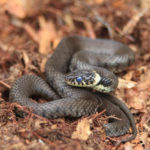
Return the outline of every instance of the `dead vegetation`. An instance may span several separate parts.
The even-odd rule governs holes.
[[[136,59],[134,64],[126,71],[118,76],[124,81],[117,90],[116,95],[126,103],[134,115],[138,130],[138,135],[136,139],[130,142],[121,145],[118,149],[132,150],[139,150],[150,149],[150,74],[150,27],[150,13],[149,9],[150,1],[148,0],[135,1],[129,0],[115,0],[111,1],[97,0],[89,0],[85,1],[79,0],[62,0],[58,1],[50,0],[24,0],[20,1],[16,0],[2,0],[0,3],[0,74],[0,149],[5,149],[9,150],[16,149],[52,149],[79,150],[83,149],[88,150],[103,150],[116,149],[114,142],[123,137],[113,138],[106,137],[103,127],[103,125],[109,117],[104,116],[104,112],[84,118],[73,120],[61,118],[61,119],[50,120],[34,115],[32,111],[17,104],[13,104],[9,103],[9,90],[13,81],[24,74],[31,73],[43,76],[45,63],[48,57],[53,51],[59,42],[64,36],[76,34],[86,36],[93,38],[110,38],[107,29],[97,20],[93,17],[98,16],[104,18],[111,26],[113,30],[113,35],[114,39],[125,43],[135,51]],[[16,106],[22,114],[22,111],[26,113],[25,119],[15,115]]]

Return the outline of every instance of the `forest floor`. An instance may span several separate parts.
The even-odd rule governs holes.
[[[105,0],[87,0],[86,3],[81,0],[62,0],[58,1],[52,0],[21,0],[23,1],[11,0],[9,1],[3,0],[0,3],[0,149],[15,150],[24,150],[29,149],[44,150],[53,149],[59,150],[63,149],[68,150],[80,149],[91,150],[109,150],[113,149],[138,150],[146,150],[150,149],[150,75],[150,12],[147,7],[150,6],[143,0],[139,1],[125,0],[103,1]],[[13,104],[9,102],[9,91],[13,82],[19,77],[25,74],[35,74],[44,77],[44,68],[47,58],[52,54],[60,40],[64,37],[70,35],[80,35],[95,38],[112,38],[107,29],[103,24],[94,17],[98,16],[108,22],[112,29],[114,39],[128,45],[135,53],[135,62],[127,70],[117,75],[123,80],[115,93],[116,96],[126,103],[133,114],[135,119],[138,132],[136,139],[116,147],[114,143],[122,138],[129,136],[130,133],[121,137],[111,138],[106,136],[103,125],[109,119],[104,115],[105,111],[90,116],[72,120],[64,118],[49,120],[33,114],[30,110],[17,104]],[[27,116],[23,118],[15,114],[16,107],[20,112],[25,111]]]

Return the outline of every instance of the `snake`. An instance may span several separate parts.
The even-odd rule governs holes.
[[[104,124],[105,131],[107,136],[113,137],[117,136],[121,136],[127,133],[130,127],[132,128],[132,135],[128,137],[121,140],[121,142],[125,142],[133,140],[136,137],[137,133],[136,125],[133,116],[128,108],[122,101],[115,97],[112,93],[117,87],[118,83],[118,79],[114,73],[119,72],[126,70],[134,61],[134,54],[130,48],[126,45],[120,42],[114,40],[108,39],[93,39],[86,37],[74,35],[72,36],[64,37],[60,42],[52,54],[48,59],[45,66],[45,79],[40,78],[36,75],[28,74],[23,76],[19,78],[12,84],[10,92],[9,97],[10,102],[16,102],[24,106],[31,108],[35,114],[42,116],[49,119],[53,118],[68,117],[72,117],[76,118],[84,116],[88,116],[97,112],[100,112],[105,109],[108,116],[114,116],[117,118],[111,117],[108,121],[108,123]],[[32,100],[32,95],[36,95],[44,98],[49,101],[43,103],[39,103]]]

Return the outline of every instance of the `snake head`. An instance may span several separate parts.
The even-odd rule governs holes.
[[[68,74],[67,74],[65,79],[67,84],[69,85],[81,87],[88,87],[92,86],[96,84],[95,81],[96,75],[94,71],[84,70],[77,70],[72,72]]]
[[[68,85],[79,87],[88,87],[104,93],[106,93],[110,92],[114,90],[112,87],[112,83],[113,84],[111,79],[106,77],[102,77],[100,74],[95,71],[91,70],[76,70],[66,75],[65,80]]]

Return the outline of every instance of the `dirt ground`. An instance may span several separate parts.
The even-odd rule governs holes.
[[[50,149],[55,150],[82,150],[107,150],[114,149],[125,150],[146,150],[150,149],[150,74],[150,1],[148,0],[100,0],[58,0],[24,0],[20,1],[16,0],[1,0],[0,3],[0,85],[0,149],[5,150],[35,150],[46,150]],[[9,102],[9,91],[12,83],[19,77],[25,74],[35,74],[43,77],[45,63],[48,57],[52,54],[60,40],[64,37],[69,35],[80,35],[95,38],[113,38],[126,44],[135,52],[135,62],[129,69],[122,73],[118,74],[122,81],[115,93],[117,97],[124,101],[134,115],[138,132],[136,139],[116,147],[115,142],[122,138],[129,136],[130,133],[121,137],[111,138],[106,136],[103,125],[109,119],[105,115],[104,111],[85,118],[73,119],[61,118],[53,120],[48,120],[39,116],[34,115],[30,109]],[[95,16],[102,18],[111,26],[113,32],[108,32],[107,25],[102,24]],[[26,111],[26,117],[23,118],[15,114],[16,108],[21,113]]]

